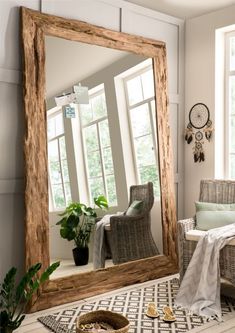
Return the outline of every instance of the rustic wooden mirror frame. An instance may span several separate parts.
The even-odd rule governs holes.
[[[164,255],[149,258],[127,263],[109,268],[71,276],[48,281],[39,291],[32,302],[30,308],[31,312],[74,301],[124,286],[157,278],[177,272],[176,231],[176,212],[174,194],[172,147],[170,137],[167,82],[166,48],[164,42],[157,41],[114,31],[109,30],[76,20],[68,19],[45,14],[22,7],[21,12],[23,53],[23,96],[26,126],[24,146],[26,183],[25,193],[26,219],[25,247],[26,251],[26,269],[37,262],[41,262],[43,269],[50,264],[49,251],[48,177],[47,159],[46,111],[45,102],[45,35],[49,35],[67,39],[131,52],[153,58],[156,87],[157,122],[159,146],[159,160],[161,191],[163,237],[163,249]]]

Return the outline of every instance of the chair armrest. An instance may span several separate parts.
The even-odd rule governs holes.
[[[190,219],[186,219],[177,221],[177,228],[179,233],[184,233],[184,234],[188,231],[194,229],[195,229],[196,225],[195,219],[193,218],[188,218]]]
[[[128,222],[132,223],[133,222],[142,220],[145,216],[144,214],[140,214],[140,215],[133,216],[121,215],[115,215],[110,217],[110,225],[114,223],[130,223]]]
[[[178,261],[180,277],[180,281],[182,281],[186,268],[185,267],[185,246],[187,242],[185,237],[185,233],[190,230],[195,229],[196,224],[194,218],[188,218],[190,219],[186,219],[177,221],[177,228],[178,234],[177,232],[178,250]]]

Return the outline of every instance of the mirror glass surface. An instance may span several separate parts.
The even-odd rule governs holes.
[[[159,173],[158,172],[158,149],[156,124],[155,91],[153,72],[152,59],[126,52],[84,43],[70,41],[56,37],[46,36],[46,90],[47,114],[49,189],[50,261],[61,260],[61,267],[53,274],[52,279],[108,267],[115,265],[112,253],[114,251],[111,233],[111,227],[107,216],[103,219],[105,226],[100,221],[103,216],[108,214],[121,214],[127,210],[130,198],[130,186],[152,182],[154,191],[154,201],[149,220],[152,238],[156,247],[155,255],[162,254],[162,230]],[[103,194],[108,199],[109,207],[105,212],[100,209],[96,210],[98,217],[92,226],[88,244],[89,254],[87,263],[76,266],[73,258],[74,240],[69,241],[61,237],[61,226],[55,224],[62,219],[61,213],[73,202],[83,203],[87,206],[94,207],[93,198]],[[144,244],[140,244],[140,250],[137,259],[145,258]],[[142,203],[137,203],[135,214],[141,214]],[[81,91],[83,95],[73,99],[75,89]],[[128,229],[132,240],[135,236],[135,232]],[[82,252],[83,260],[87,254]]]

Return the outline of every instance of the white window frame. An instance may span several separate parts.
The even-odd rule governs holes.
[[[103,121],[107,120],[109,125],[108,117],[108,113],[104,116],[95,120],[92,121],[87,124],[83,125],[82,120],[81,113],[79,112],[80,117],[81,131],[82,138],[83,154],[84,161],[85,167],[86,182],[89,195],[89,200],[90,204],[93,204],[92,198],[92,194],[90,190],[89,181],[91,179],[102,178],[104,186],[104,193],[103,193],[109,202],[107,183],[106,177],[110,176],[114,176],[115,182],[116,198],[116,202],[118,201],[117,194],[115,174],[114,167],[114,162],[113,165],[113,173],[111,174],[105,174],[104,159],[102,149],[100,134],[99,124]],[[89,175],[87,156],[86,146],[84,133],[84,129],[94,125],[96,126],[98,142],[98,149],[101,161],[101,176],[99,177],[90,178]],[[106,102],[106,98],[104,84],[100,84],[102,85],[97,86],[94,88],[89,90],[89,99],[95,98],[97,96],[104,94],[105,100],[105,104]],[[110,146],[104,147],[106,148],[110,147],[111,149],[111,154],[112,152],[112,146],[110,141]],[[115,205],[110,205],[110,207],[115,207],[118,203]],[[113,161],[113,156],[112,158],[112,163]],[[106,107],[107,109],[107,104]]]
[[[225,34],[225,68],[224,72],[225,78],[225,127],[225,177],[227,178],[231,178],[230,161],[230,157],[231,155],[235,155],[235,153],[230,154],[230,135],[231,131],[230,124],[230,112],[229,107],[230,103],[229,96],[229,80],[230,76],[235,76],[235,70],[231,71],[230,68],[230,39],[231,37],[235,37],[235,30],[229,32]]]
[[[50,139],[48,139],[48,145],[50,144],[49,143],[56,140],[57,141],[59,158],[60,173],[61,175],[63,193],[65,201],[65,206],[63,207],[57,208],[55,204],[54,197],[51,180],[51,176],[49,162],[49,157],[48,160],[48,180],[49,184],[50,208],[50,212],[56,212],[61,211],[67,207],[68,203],[66,198],[65,189],[65,183],[67,184],[68,182],[64,182],[64,177],[62,169],[62,161],[61,157],[60,144],[59,145],[60,138],[64,137],[64,140],[65,138],[65,131],[62,131],[64,132]],[[62,108],[60,108],[55,111],[53,109],[48,112],[47,117],[48,120],[53,117],[54,117],[59,114],[62,114],[63,126],[64,129],[64,123],[63,112]],[[72,196],[71,184],[70,179],[69,180],[70,190]],[[67,152],[66,154],[66,158],[67,164],[68,164]],[[66,144],[66,140],[65,139],[65,144]]]
[[[151,133],[153,142],[154,148],[154,152],[155,156],[156,166],[159,173],[158,161],[157,136],[156,129],[155,131],[154,121],[152,113],[152,109],[151,102],[152,102],[156,103],[155,99],[155,95],[149,98],[145,99],[143,99],[143,101],[130,105],[129,102],[128,93],[127,82],[134,78],[135,78],[148,71],[152,69],[153,71],[153,67],[152,65],[148,65],[123,78],[125,95],[126,97],[126,103],[128,119],[128,123],[129,127],[130,137],[132,152],[134,163],[134,167],[136,182],[137,184],[141,184],[140,176],[138,168],[136,155],[135,150],[134,141],[134,137],[132,129],[131,120],[131,116],[130,112],[132,109],[145,104],[148,104],[148,108],[151,128]],[[141,83],[141,87],[143,96],[144,96],[143,86]],[[146,136],[146,134],[144,135],[137,137],[140,138]]]

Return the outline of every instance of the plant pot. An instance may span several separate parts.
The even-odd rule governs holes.
[[[73,249],[73,255],[74,261],[76,266],[87,265],[89,257],[89,248],[87,247],[83,248],[79,248],[77,247]]]

